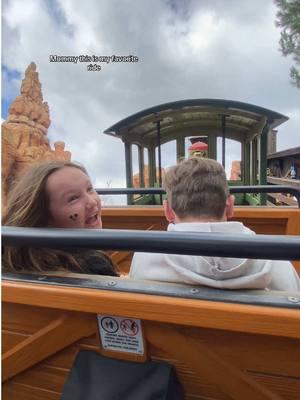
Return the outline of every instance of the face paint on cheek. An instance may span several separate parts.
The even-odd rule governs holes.
[[[76,222],[78,218],[78,214],[76,213],[74,214],[69,216],[70,219],[75,222],[75,220]]]

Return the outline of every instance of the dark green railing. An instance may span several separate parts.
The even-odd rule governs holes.
[[[229,188],[231,194],[244,193],[256,193],[254,194],[263,193],[288,193],[296,197],[298,204],[299,209],[300,207],[300,188],[299,190],[294,187],[289,186],[285,185],[255,185],[251,186],[233,186]],[[97,188],[96,190],[98,194],[105,195],[130,195],[130,196],[138,194],[141,195],[163,195],[166,193],[164,189],[160,188]]]

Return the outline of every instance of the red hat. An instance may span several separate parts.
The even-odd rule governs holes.
[[[208,145],[206,143],[199,141],[191,145],[188,149],[188,151],[204,151],[208,149]]]

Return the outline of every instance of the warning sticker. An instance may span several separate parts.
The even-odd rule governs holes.
[[[143,339],[141,325],[141,321],[137,319],[128,318],[124,317],[119,317],[103,315],[97,315],[98,322],[100,335],[103,349],[132,353],[143,355],[144,351]]]

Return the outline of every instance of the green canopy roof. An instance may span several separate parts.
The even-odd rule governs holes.
[[[120,138],[125,142],[138,144],[147,147],[152,147],[157,145],[157,121],[160,121],[160,127],[161,143],[167,142],[182,136],[192,136],[211,135],[222,136],[222,116],[226,115],[226,138],[237,140],[241,142],[247,142],[260,134],[264,126],[268,124],[269,129],[273,129],[282,123],[288,120],[288,117],[276,112],[252,104],[235,101],[218,99],[189,99],[162,104],[148,108],[132,115],[118,122],[105,130],[104,133]]]

